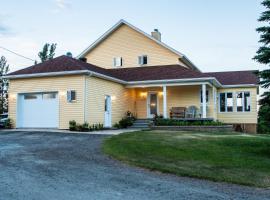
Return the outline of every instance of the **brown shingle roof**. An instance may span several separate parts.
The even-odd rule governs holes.
[[[214,77],[223,85],[229,85],[248,84],[258,84],[259,80],[257,76],[255,74],[256,71],[255,70],[253,70],[248,71],[235,71],[219,72],[215,72],[203,73],[213,77]]]
[[[54,59],[23,69],[13,72],[7,75],[20,75],[42,73],[57,72],[74,71],[87,70],[105,75],[122,80],[127,81],[139,81],[154,80],[177,79],[204,78],[211,77],[215,77],[221,84],[226,85],[249,84],[257,84],[258,82],[257,78],[253,71],[220,72],[202,73],[194,70],[188,69],[180,65],[166,65],[160,66],[138,67],[129,68],[111,69],[106,69],[72,58],[65,56],[61,56]]]
[[[198,78],[209,77],[208,75],[194,70],[188,69],[187,68],[180,65],[164,65],[163,66],[159,66],[137,67],[126,68],[114,69],[108,69],[113,75],[119,77],[117,78],[122,79],[126,81],[135,81],[156,80],[177,79]]]

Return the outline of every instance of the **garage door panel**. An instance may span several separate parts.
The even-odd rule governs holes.
[[[18,106],[19,106],[18,110],[19,114],[19,126],[25,128],[57,128],[58,126],[58,112],[59,108],[58,94],[56,93],[38,93],[36,94],[25,94],[21,95]]]

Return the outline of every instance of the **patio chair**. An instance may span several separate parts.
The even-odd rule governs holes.
[[[198,111],[198,108],[195,106],[189,106],[186,111],[185,116],[187,118],[196,118],[196,115]]]
[[[172,107],[170,110],[170,118],[185,118],[185,114],[186,108],[184,107]]]

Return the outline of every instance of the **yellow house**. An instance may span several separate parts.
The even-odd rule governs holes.
[[[119,121],[124,115],[126,111],[132,111],[139,119],[152,118],[155,114],[162,115],[166,118],[170,118],[173,108],[183,108],[196,110],[196,115],[193,111],[193,118],[199,118],[217,120],[230,124],[239,124],[251,132],[256,132],[257,116],[257,92],[258,88],[257,79],[253,71],[238,71],[203,73],[183,54],[165,44],[161,40],[161,34],[156,28],[150,35],[123,20],[120,21],[110,29],[84,51],[76,59],[66,56],[61,56],[43,63],[10,73],[7,77],[10,81],[9,90],[9,115],[12,119],[16,128],[34,127],[68,129],[70,119],[80,123],[87,122],[91,124],[101,123],[108,127]]]

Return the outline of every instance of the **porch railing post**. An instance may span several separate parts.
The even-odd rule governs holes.
[[[206,118],[207,115],[206,111],[207,113],[206,104],[206,84],[202,84],[202,118]]]
[[[163,86],[163,117],[166,118],[167,118],[167,87],[165,86]]]

